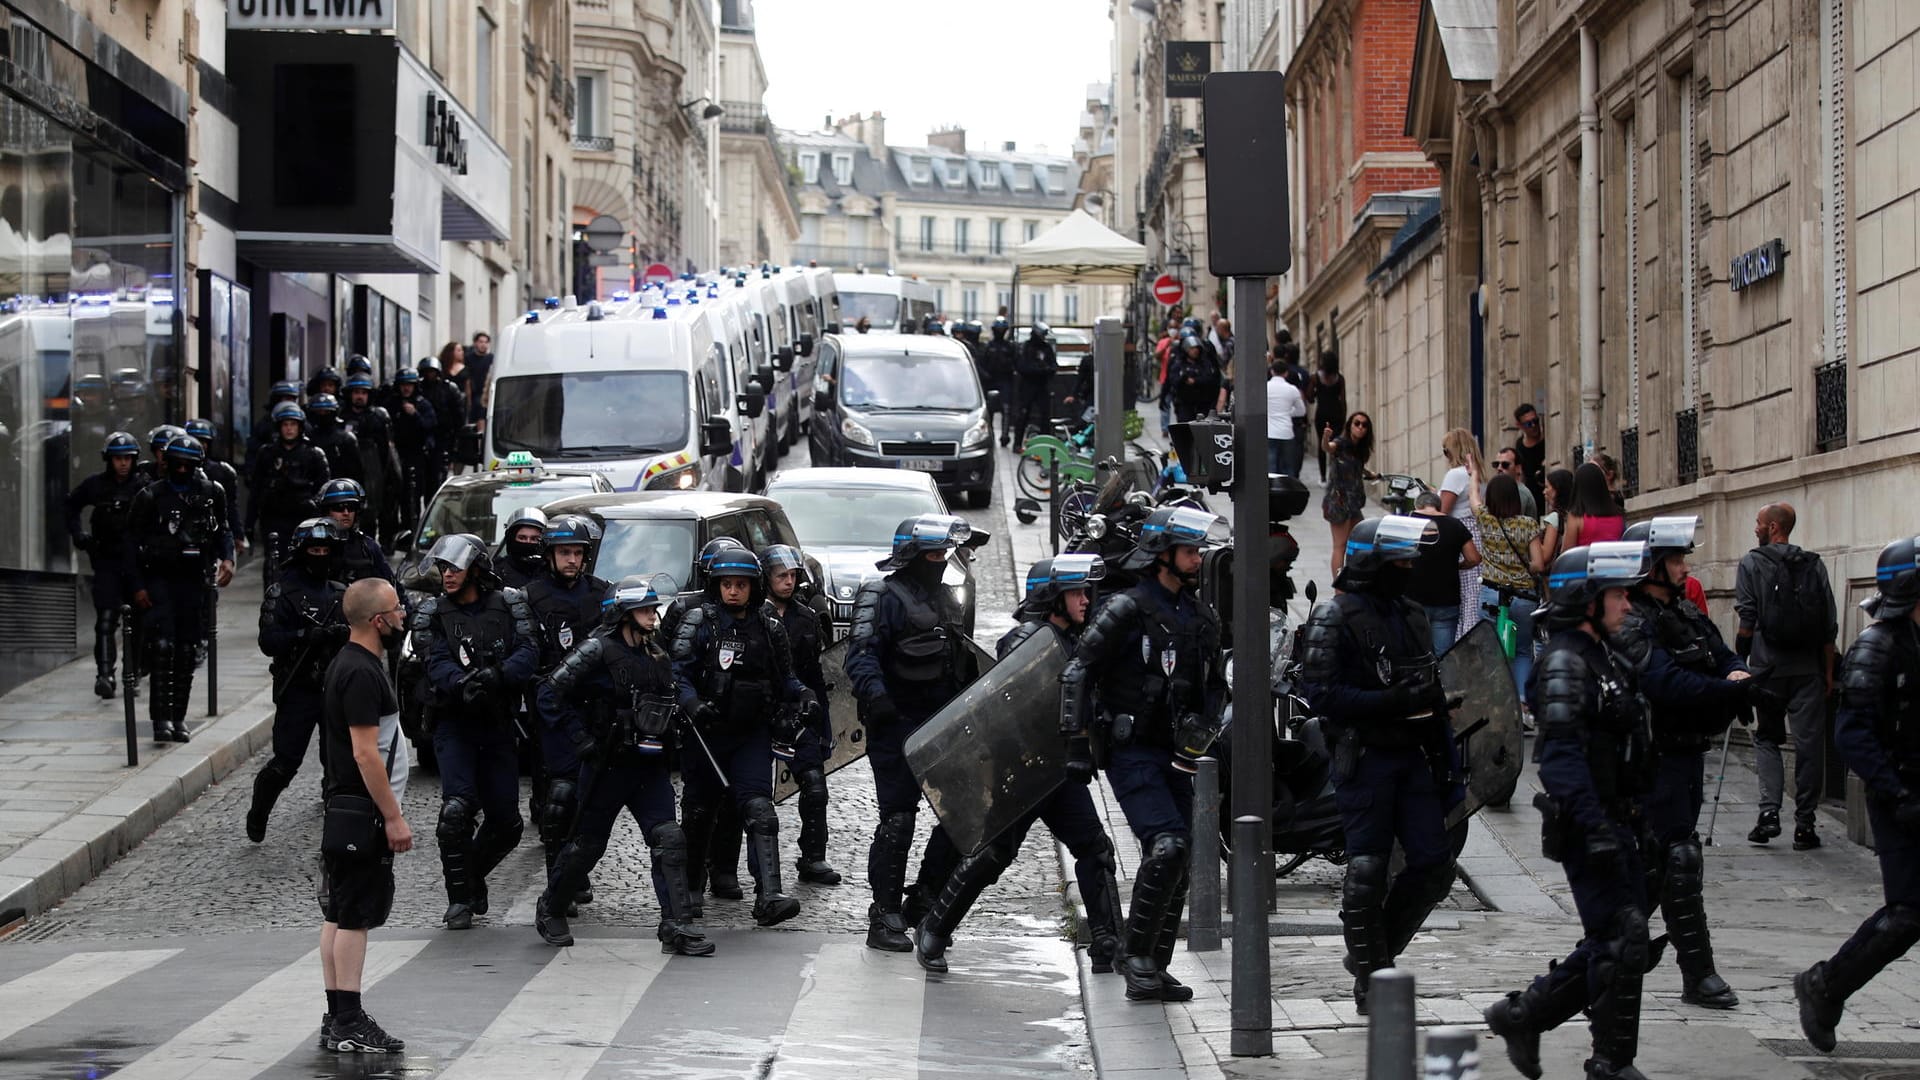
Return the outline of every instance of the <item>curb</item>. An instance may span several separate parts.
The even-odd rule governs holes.
[[[149,836],[213,785],[238,769],[270,741],[274,708],[268,686],[198,730],[192,743],[181,745],[143,765],[112,788],[0,861],[0,911],[21,909],[29,919],[57,906]]]

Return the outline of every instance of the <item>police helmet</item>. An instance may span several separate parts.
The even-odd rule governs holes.
[[[331,382],[337,390],[343,379],[338,370],[331,367],[323,367],[308,380],[307,386],[309,394],[323,392],[318,389],[324,384]]]
[[[329,511],[337,509],[347,509],[358,511],[363,508],[366,496],[364,488],[359,481],[349,478],[337,478],[328,481],[320,488],[318,502],[323,511]]]
[[[590,554],[600,538],[600,529],[591,518],[580,514],[562,514],[550,520],[543,531],[541,542],[544,549],[550,550],[558,547],[572,545],[586,547]]]
[[[1155,509],[1141,525],[1134,548],[1123,561],[1122,566],[1127,569],[1143,569],[1154,563],[1160,555],[1182,545],[1200,547],[1226,539],[1226,525],[1218,516],[1190,506],[1173,506]]]
[[[416,365],[416,369],[419,373],[423,374],[429,371],[439,372],[443,371],[441,363],[437,357],[430,356],[421,359]]]
[[[81,405],[98,404],[107,396],[108,382],[104,375],[97,373],[88,373],[80,376],[74,381],[72,395]]]
[[[875,563],[878,569],[889,572],[904,567],[926,552],[938,550],[950,551],[960,547],[977,547],[987,542],[989,534],[974,530],[969,521],[957,516],[944,514],[923,514],[903,521],[896,527],[890,556]]]
[[[291,380],[281,380],[272,384],[269,396],[271,402],[277,403],[282,400],[297,400],[301,395],[300,387],[298,383]]]
[[[394,381],[396,386],[403,384],[416,384],[420,382],[421,376],[415,369],[402,369],[395,374]]]
[[[313,396],[308,402],[307,410],[322,420],[338,414],[339,404],[338,400],[334,395],[327,393],[320,393]]]
[[[677,584],[668,574],[633,574],[622,578],[615,587],[610,598],[610,604],[616,614],[616,618],[623,618],[632,611],[663,606],[678,592]]]
[[[114,431],[108,435],[104,442],[100,453],[103,461],[118,456],[138,457],[141,451],[137,440],[131,433],[124,431]]]
[[[745,545],[735,538],[723,536],[709,541],[702,549],[697,559],[697,569],[703,577],[708,573],[715,558],[723,552],[737,548],[744,549]]]
[[[184,432],[206,443],[213,441],[217,436],[217,429],[211,420],[204,418],[195,418],[187,421],[184,427]]]
[[[759,558],[744,546],[723,550],[714,557],[707,571],[705,594],[711,600],[718,601],[720,597],[720,581],[726,578],[747,578],[750,586],[748,606],[756,605],[765,598],[767,591],[766,578]]]
[[[1355,525],[1346,542],[1343,567],[1335,582],[1336,588],[1348,591],[1363,590],[1371,585],[1391,563],[1416,559],[1421,546],[1437,540],[1438,528],[1431,519],[1412,515],[1387,515],[1365,519]]]
[[[1031,336],[1035,338],[1044,338],[1051,333],[1051,327],[1044,321],[1040,320],[1036,320],[1031,327]]]
[[[524,506],[513,512],[506,522],[504,530],[504,547],[509,557],[519,560],[537,559],[543,551],[543,538],[550,523],[545,513],[535,506]],[[533,526],[540,531],[541,537],[529,542],[516,540],[516,533],[524,526]]]
[[[476,575],[483,588],[498,586],[498,578],[494,576],[491,557],[479,537],[470,533],[457,533],[443,536],[436,541],[428,554],[428,561],[439,566],[470,572]]]
[[[1881,550],[1877,559],[1875,576],[1877,591],[1859,605],[1874,620],[1883,620],[1908,616],[1920,598],[1920,570],[1916,566],[1916,555],[1920,553],[1920,536],[1909,536],[1892,541]]]
[[[276,426],[288,420],[298,421],[304,427],[307,421],[306,411],[296,403],[289,400],[275,405],[270,414],[270,419]]]
[[[1066,593],[1082,589],[1090,590],[1105,577],[1106,564],[1099,556],[1086,553],[1072,553],[1039,560],[1030,567],[1026,579],[1025,607],[1038,612],[1053,612]]]
[[[149,448],[153,451],[160,452],[164,450],[174,438],[186,434],[185,429],[173,424],[163,424],[150,429],[147,438]]]
[[[376,386],[368,374],[354,374],[349,376],[343,388],[344,391],[349,393],[354,390],[362,389],[372,392]]]
[[[808,574],[803,554],[796,548],[785,544],[774,544],[762,549],[758,558],[769,578],[776,573],[787,570],[797,570],[799,575],[798,580],[802,584],[808,581]]]
[[[1622,540],[1579,546],[1562,553],[1552,564],[1547,581],[1546,625],[1551,629],[1561,629],[1580,625],[1590,619],[1589,608],[1608,588],[1629,588],[1644,580],[1648,572],[1649,554],[1645,542]]]
[[[205,450],[199,440],[182,432],[167,443],[163,453],[164,462],[170,471],[176,466],[199,467],[205,460]]]
[[[115,372],[112,379],[112,387],[117,398],[132,398],[146,396],[151,389],[148,381],[137,368],[124,368]]]
[[[374,368],[371,362],[365,355],[356,353],[348,358],[345,369],[349,378],[357,374],[372,374]]]
[[[1648,549],[1649,575],[1657,583],[1671,584],[1677,587],[1678,583],[1665,582],[1661,565],[1666,556],[1691,554],[1694,550],[1701,518],[1697,515],[1656,516],[1649,521],[1633,523],[1624,530],[1621,541],[1645,543]]]
[[[1181,340],[1181,347],[1183,350],[1188,349],[1203,349],[1203,344],[1200,338],[1196,334],[1188,333],[1183,336]]]
[[[335,523],[325,517],[314,517],[303,520],[291,534],[289,551],[303,551],[310,546],[326,546],[336,551],[345,541],[346,536]]]

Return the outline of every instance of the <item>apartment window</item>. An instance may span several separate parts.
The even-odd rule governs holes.
[[[804,152],[799,155],[799,163],[803,182],[810,185],[818,183],[819,169],[819,159],[816,153]]]
[[[496,25],[483,9],[476,12],[475,24],[476,28],[473,113],[481,128],[491,130],[493,105]]]
[[[450,59],[447,0],[427,0],[429,23],[428,45],[429,65],[434,72],[444,78],[448,72]]]
[[[913,158],[911,162],[911,180],[916,183],[928,183],[931,179],[931,160],[927,158]]]
[[[1014,191],[1019,192],[1025,192],[1031,190],[1033,182],[1033,175],[1031,167],[1027,165],[1016,165],[1014,173]]]
[[[934,250],[934,240],[936,219],[930,216],[923,216],[920,220],[920,250],[924,252],[930,252]]]
[[[603,113],[607,106],[606,95],[603,90],[606,84],[606,73],[601,71],[576,71],[575,79],[577,100],[574,121],[574,132],[576,140],[609,139],[604,149],[611,149],[610,134]]]
[[[936,314],[944,314],[946,309],[945,300],[945,288],[937,285],[934,290],[934,310]]]
[[[1000,167],[998,162],[990,161],[982,161],[980,167],[979,186],[981,190],[996,190],[1000,185]]]
[[[978,319],[980,315],[979,304],[980,290],[973,288],[967,288],[962,291],[962,313],[964,318],[968,320]]]
[[[1070,287],[1063,290],[1063,320],[1070,325],[1079,322],[1079,298],[1077,288]]]
[[[1004,255],[1005,247],[1005,229],[1006,221],[1002,219],[991,219],[989,223],[989,235],[988,240],[989,254],[996,255]]]
[[[1057,193],[1065,192],[1067,188],[1067,169],[1063,166],[1054,166],[1048,168],[1048,188]]]
[[[968,252],[970,239],[970,219],[957,219],[954,223],[954,249],[956,253],[964,254]]]
[[[945,161],[946,183],[950,186],[963,186],[966,181],[966,164],[964,158]]]
[[[849,154],[833,154],[832,169],[836,183],[842,186],[851,186],[853,177],[853,157]]]
[[[1011,302],[1011,293],[1006,290],[996,290],[996,312],[1007,310]]]
[[[1029,220],[1024,222],[1024,239],[1031,242],[1037,235],[1040,224],[1036,221]]]
[[[1044,322],[1047,318],[1047,295],[1043,293],[1036,293],[1031,295],[1030,304],[1030,314],[1031,322]]]

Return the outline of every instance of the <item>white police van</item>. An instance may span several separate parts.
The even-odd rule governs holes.
[[[678,282],[675,289],[651,288],[636,296],[616,292],[612,301],[578,305],[569,300],[529,314],[499,334],[483,451],[490,466],[522,450],[557,465],[602,472],[615,490],[746,490],[763,479],[755,466],[754,422],[764,414],[765,394],[737,368],[716,303],[694,303],[693,287]]]
[[[835,272],[832,276],[844,332],[853,334],[861,317],[867,317],[871,331],[907,333],[920,333],[926,319],[934,314],[934,290],[928,283],[891,274]]]

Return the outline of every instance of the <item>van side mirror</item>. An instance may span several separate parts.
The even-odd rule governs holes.
[[[767,396],[765,392],[760,390],[758,382],[750,382],[747,390],[737,395],[737,406],[744,415],[751,419],[757,419],[763,414]]]
[[[757,381],[763,392],[775,386],[773,365],[761,365],[754,373],[753,380]]]
[[[797,353],[801,356],[811,356],[814,345],[814,337],[810,334],[802,334],[797,343]]]
[[[783,373],[791,371],[794,363],[795,354],[792,347],[782,346],[775,353],[774,369]]]
[[[700,429],[700,451],[702,456],[725,456],[731,453],[732,435],[731,425],[724,417],[713,416],[702,422]]]

